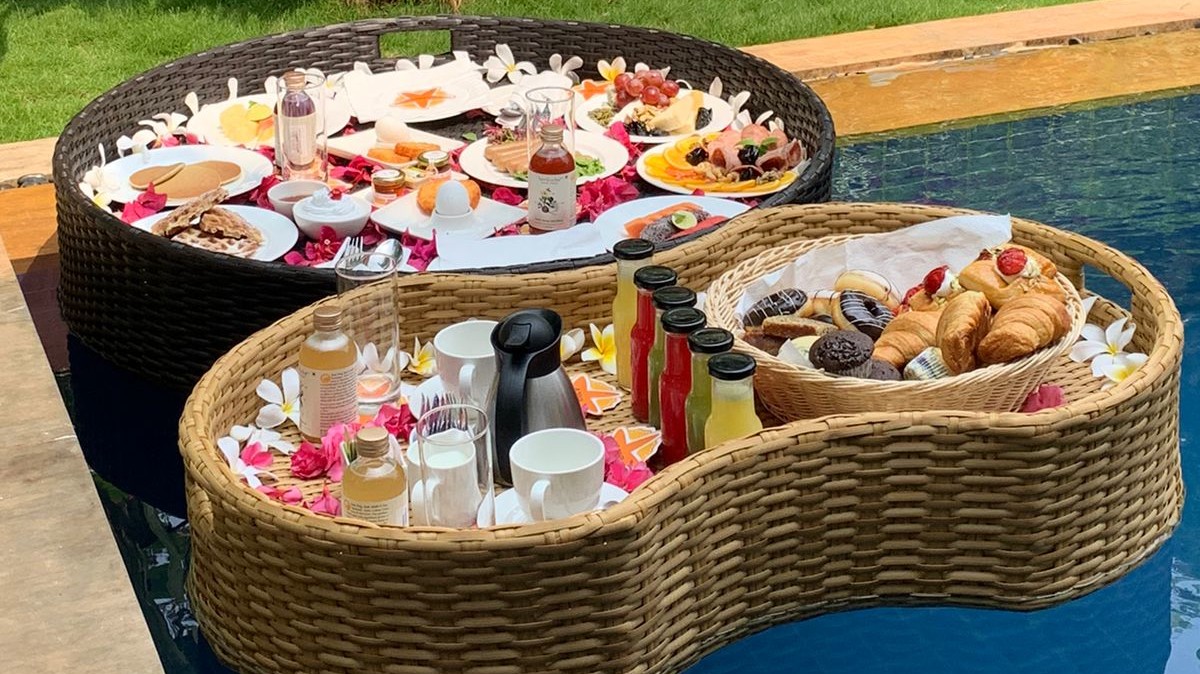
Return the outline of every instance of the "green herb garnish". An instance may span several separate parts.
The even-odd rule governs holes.
[[[478,135],[474,132],[466,132],[461,135],[465,140],[473,142],[478,140]]]
[[[604,166],[602,161],[598,158],[588,155],[580,153],[575,153],[575,159],[577,174],[580,177],[589,177],[598,175],[604,172]]]

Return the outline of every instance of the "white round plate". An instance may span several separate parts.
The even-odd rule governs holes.
[[[433,240],[435,229],[439,240],[450,237],[480,240],[490,237],[499,229],[519,221],[528,215],[524,209],[502,203],[482,196],[474,212],[470,228],[456,231],[438,230],[433,227],[431,215],[424,214],[417,204],[418,192],[414,190],[372,213],[371,219],[382,228],[397,234],[409,233],[425,240]]]
[[[521,508],[515,489],[507,489],[496,496],[494,500],[495,522],[497,526],[534,523],[533,518]],[[629,496],[628,492],[612,484],[604,483],[601,489],[599,510],[605,509],[622,501]],[[487,510],[491,503],[486,498],[480,508],[478,521],[489,521]]]
[[[210,145],[183,145],[171,147],[152,149],[145,152],[131,154],[106,164],[102,170],[104,183],[117,186],[111,195],[114,201],[125,203],[133,202],[143,192],[133,188],[129,183],[129,177],[137,171],[147,167],[214,160],[235,163],[241,167],[243,174],[237,181],[224,186],[231,197],[246,193],[257,187],[265,177],[273,173],[274,168],[270,160],[258,152],[241,148]],[[190,199],[172,199],[167,201],[167,206],[178,206]]]
[[[666,191],[680,194],[691,195],[696,188],[672,184],[651,176],[646,172],[645,161],[647,157],[664,152],[670,146],[662,145],[645,152],[639,157],[636,165],[639,175],[648,183]],[[783,186],[769,189],[725,193],[712,191],[705,191],[705,196],[724,199],[739,199],[763,196],[773,194],[793,184],[789,183]],[[790,170],[796,174],[798,179],[800,173],[803,169],[805,161]]]
[[[613,175],[621,170],[629,161],[629,153],[622,144],[601,134],[578,131],[575,134],[575,151],[601,159],[604,169],[601,173],[593,176],[578,178],[577,184],[581,185]],[[492,163],[487,160],[484,153],[488,142],[485,137],[468,145],[459,158],[461,170],[476,179],[492,185],[509,187],[517,189],[527,189],[528,184],[496,169]]]
[[[615,243],[629,237],[625,230],[625,225],[634,220],[666,208],[686,203],[694,204],[714,216],[723,216],[731,218],[749,210],[749,206],[739,202],[714,197],[690,196],[660,196],[637,199],[620,204],[604,212],[594,219],[593,224],[597,227],[607,249],[611,250]]]
[[[252,206],[232,205],[225,205],[224,208],[240,216],[263,234],[264,242],[250,259],[262,261],[270,261],[277,260],[291,250],[298,239],[299,232],[295,224],[284,216],[273,211]],[[149,232],[154,224],[169,215],[171,211],[161,211],[131,223],[133,227]]]
[[[704,134],[722,131],[733,122],[735,116],[729,103],[718,97],[702,92],[704,99],[701,107],[711,108],[712,114],[710,123],[701,129],[697,129],[694,133]],[[599,124],[588,115],[589,112],[607,104],[606,97],[596,96],[576,106],[575,116],[577,126],[586,131],[602,133],[608,128]],[[694,134],[683,134],[668,136],[650,136],[630,135],[630,140],[635,143],[644,144],[663,144],[673,142]],[[628,104],[614,115],[613,122],[626,120],[637,107],[643,105],[639,100]],[[688,89],[681,89],[680,95],[686,93]]]
[[[348,73],[342,81],[351,97],[351,103],[360,122],[373,122],[389,114],[409,123],[441,120],[453,117],[481,106],[488,100],[490,89],[479,71],[463,65],[456,65],[446,71],[441,69],[395,71],[369,75],[355,71]],[[439,88],[446,99],[423,106],[410,107],[397,105],[396,100],[403,95],[427,91]]]
[[[220,117],[223,112],[232,105],[245,105],[251,102],[259,103],[274,109],[276,98],[275,94],[264,93],[235,98],[217,103],[203,105],[187,124],[188,131],[195,134],[210,145],[233,146],[241,145],[226,136],[221,128]],[[352,113],[346,92],[330,90],[326,100],[325,121],[325,131],[327,137],[341,133],[349,123]],[[274,137],[262,142],[261,146],[274,147]],[[256,143],[245,147],[255,148],[260,145]]]

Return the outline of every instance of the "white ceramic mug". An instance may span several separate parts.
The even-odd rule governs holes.
[[[412,443],[406,452],[408,481],[414,523],[465,528],[474,525],[482,497],[477,474],[476,451],[468,433],[457,428],[434,434],[432,442]],[[421,467],[422,453],[425,459],[425,467]]]
[[[565,428],[554,428],[534,432],[520,438],[513,444],[509,455],[514,487],[522,508],[536,521],[560,518],[592,510],[598,506],[604,477],[604,445],[599,438],[585,431]]]
[[[491,334],[497,323],[489,320],[469,320],[445,327],[435,335],[434,346],[439,375],[447,393],[456,393],[472,404],[481,405],[485,402],[491,386],[496,376],[495,354],[490,341]]]

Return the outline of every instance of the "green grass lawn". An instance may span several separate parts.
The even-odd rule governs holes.
[[[284,30],[386,14],[437,13],[445,6],[433,0],[399,1],[374,10],[352,9],[339,0],[0,0],[0,143],[56,135],[72,115],[96,95],[131,76],[163,62],[210,47]],[[466,0],[462,11],[473,14],[537,16],[651,26],[699,36],[733,45],[744,45],[1028,7],[1062,4],[1064,0],[740,0],[731,5],[728,0]]]

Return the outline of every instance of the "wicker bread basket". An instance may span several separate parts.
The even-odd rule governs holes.
[[[913,412],[842,415],[775,426],[687,458],[649,480],[623,502],[607,510],[539,524],[474,530],[374,527],[352,519],[327,517],[271,500],[232,474],[215,443],[234,424],[247,424],[261,405],[255,385],[296,362],[298,348],[312,325],[305,310],[256,333],[218,361],[196,387],[181,418],[180,435],[193,539],[188,591],[202,630],[221,659],[243,673],[323,672],[648,674],[678,672],[721,645],[776,623],[838,610],[883,605],[943,604],[1030,610],[1067,601],[1110,583],[1156,550],[1178,522],[1182,501],[1178,427],[1182,321],[1165,289],[1137,262],[1090,239],[1026,221],[1014,221],[1015,240],[1047,253],[1077,285],[1085,262],[1131,289],[1130,319],[1138,326],[1131,348],[1150,354],[1147,362],[1121,384],[1104,392],[1086,366],[1059,358],[1050,377],[1067,391],[1068,405],[1038,413]],[[516,306],[552,306],[572,326],[607,322],[616,269],[607,265],[581,270],[514,276],[417,275],[399,280],[398,307],[403,334],[426,339],[447,323],[474,316],[500,317]],[[830,235],[892,230],[963,211],[945,208],[888,204],[833,204],[763,210],[740,218],[724,230],[739,243],[706,236],[656,257],[698,289],[738,262],[777,245]],[[1126,313],[1103,299],[1092,310],[1093,322],[1107,322]],[[602,425],[629,423],[624,413],[609,413]],[[308,498],[321,492],[319,480],[301,485]]]
[[[734,350],[749,354],[759,362],[754,387],[761,402],[780,420],[792,420],[848,413],[913,411],[947,409],[983,412],[1004,412],[1016,410],[1030,393],[1040,384],[1056,361],[1069,351],[1078,338],[1086,319],[1078,292],[1066,277],[1059,274],[1056,280],[1064,292],[1072,322],[1067,334],[1059,341],[1018,361],[984,367],[952,377],[919,381],[878,381],[853,377],[837,377],[786,362],[741,340],[742,324],[735,310],[745,289],[760,278],[790,264],[802,255],[819,247],[843,244],[853,236],[831,237],[818,242],[800,241],[777,247],[736,266],[720,276],[708,289],[705,308],[711,324],[733,331],[736,336]]]

